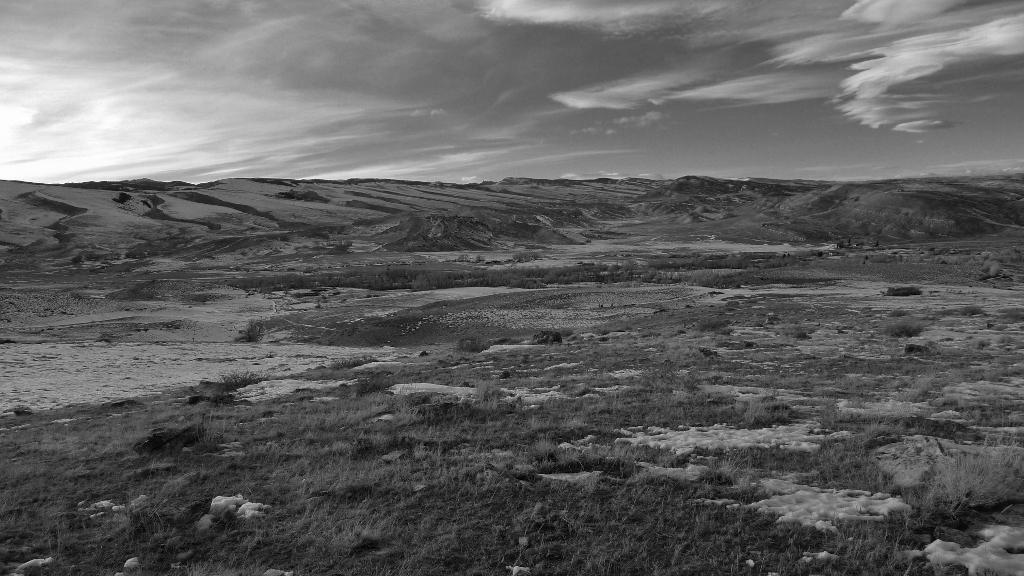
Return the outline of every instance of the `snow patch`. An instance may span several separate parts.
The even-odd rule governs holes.
[[[588,471],[590,472],[564,473],[538,474],[539,477],[559,482],[578,483],[586,483],[596,481],[603,473],[599,471]]]
[[[820,562],[826,562],[838,559],[838,556],[827,551],[823,551],[818,553],[804,552],[801,561],[805,563],[809,563],[817,561]]]
[[[826,439],[843,437],[836,434],[825,434],[818,431],[812,423],[783,425],[760,429],[738,429],[721,423],[710,427],[695,427],[686,429],[674,430],[657,427],[636,427],[619,431],[629,436],[616,439],[616,442],[637,445],[642,445],[669,450],[677,454],[688,454],[699,448],[711,450],[718,449],[738,449],[751,447],[770,448],[776,447],[789,450],[810,452],[815,451],[820,447],[820,443]]]
[[[768,479],[761,482],[762,487],[774,495],[769,498],[750,504],[749,507],[760,511],[779,515],[777,522],[795,522],[824,531],[837,531],[832,520],[858,520],[877,521],[894,512],[910,511],[911,507],[898,497],[894,497],[883,493],[874,493],[858,490],[845,490],[825,489],[797,484],[777,479]]]
[[[608,377],[609,376],[616,379],[623,379],[636,378],[640,377],[644,373],[640,370],[634,369],[622,369],[608,373]]]
[[[1010,576],[1018,576],[1024,573],[1024,554],[1015,554],[1010,552],[1011,549],[1019,549],[1024,539],[1024,528],[1004,526],[989,526],[979,533],[987,541],[974,548],[964,548],[957,543],[937,540],[925,547],[924,552],[930,562],[937,564],[957,564],[965,566],[971,575],[986,573]]]
[[[22,564],[15,568],[14,573],[18,574],[30,569],[43,567],[53,563],[55,559],[52,557],[48,557],[43,559],[36,559],[30,560]]]
[[[480,353],[485,354],[490,354],[516,352],[527,352],[547,349],[549,347],[544,345],[520,344],[499,344],[497,345],[493,345]]]
[[[404,363],[396,361],[374,361],[352,368],[351,371],[356,372],[375,370],[384,370],[397,369],[402,367]]]
[[[419,393],[426,393],[448,395],[453,395],[461,398],[465,398],[474,396],[476,392],[475,388],[449,386],[430,383],[404,383],[391,386],[388,390],[397,395],[409,395]]]
[[[882,402],[852,402],[846,398],[838,402],[836,406],[839,413],[843,415],[874,416],[880,415],[889,416],[898,416],[919,415],[930,412],[933,408],[926,402],[915,403],[890,399]]]
[[[327,390],[354,384],[356,380],[323,380],[319,381],[291,379],[284,379],[280,380],[269,380],[241,388],[234,392],[235,398],[240,400],[259,401],[273,399],[285,396],[301,390]]]
[[[667,468],[644,462],[638,462],[639,467],[643,470],[632,478],[636,479],[654,477],[669,478],[681,481],[697,481],[709,470],[708,466],[693,464],[689,464],[684,468]]]

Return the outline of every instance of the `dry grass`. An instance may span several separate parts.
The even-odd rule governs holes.
[[[903,338],[916,337],[923,333],[927,325],[922,321],[911,318],[906,318],[890,322],[883,327],[883,333],[894,338]]]

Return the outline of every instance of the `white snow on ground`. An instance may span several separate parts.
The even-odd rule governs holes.
[[[375,370],[385,370],[396,369],[402,367],[404,363],[396,361],[374,361],[350,369],[354,372],[357,372]]]
[[[538,405],[550,400],[559,399],[572,398],[559,390],[559,386],[552,386],[548,387],[524,388],[503,388],[507,399],[513,401],[520,401],[524,404],[529,405]],[[581,396],[576,396],[576,398],[592,398],[600,395],[597,393],[608,394],[630,389],[630,386],[620,385],[615,386],[601,387],[593,388],[594,392],[588,393]]]
[[[603,474],[599,471],[590,471],[588,472],[566,473],[538,474],[539,477],[555,481],[574,483],[585,483],[595,481]]]
[[[1009,383],[998,383],[986,381],[981,381],[956,384],[944,387],[942,394],[944,399],[956,401],[963,405],[970,405],[981,404],[990,405],[996,401],[1019,401],[1024,399],[1024,378],[1012,378]]]
[[[238,389],[234,393],[234,397],[239,400],[260,401],[282,397],[300,390],[327,390],[354,384],[356,380],[325,380],[319,381],[291,379],[283,379],[281,380],[268,380]]]
[[[309,345],[218,343],[109,344],[91,342],[6,345],[0,357],[0,413],[23,404],[35,410],[49,409],[79,403],[96,403],[155,393],[197,384],[202,379],[213,379],[231,372],[250,370],[274,374],[296,373],[326,365],[339,358],[384,355],[394,351],[390,348],[345,348]]]
[[[582,364],[578,362],[572,363],[563,363],[557,364],[544,368],[545,371],[549,371],[561,369],[567,369],[574,368]]]
[[[79,504],[78,511],[88,513],[90,519],[93,519],[101,517],[109,513],[115,513],[124,512],[127,508],[123,505],[117,505],[113,502],[108,500],[102,500],[94,503],[88,506],[84,506],[84,502]]]
[[[838,402],[836,406],[839,413],[843,415],[875,416],[879,415],[890,416],[900,416],[919,415],[929,413],[933,410],[932,406],[925,402],[915,403],[890,399],[882,402],[852,402],[846,398]]]
[[[19,574],[33,568],[37,569],[53,563],[55,559],[52,557],[48,557],[43,559],[36,559],[30,560],[22,564],[15,568],[14,573]]]
[[[516,401],[521,401],[527,405],[534,405],[541,404],[549,400],[569,397],[558,390],[559,386],[552,386],[550,387],[526,388],[503,388],[502,390],[506,393],[509,400]]]
[[[629,436],[616,439],[616,442],[666,449],[678,454],[688,454],[699,448],[710,449],[736,449],[752,447],[769,448],[776,447],[789,450],[813,452],[820,447],[820,443],[828,438],[842,437],[837,434],[825,434],[818,431],[813,423],[804,423],[759,429],[737,429],[727,425],[719,424],[709,427],[695,427],[686,429],[674,430],[656,427],[635,427],[619,431]]]
[[[751,386],[747,386],[709,384],[700,386],[701,390],[709,393],[726,395],[735,397],[739,399],[748,399],[768,397],[772,397],[784,402],[791,402],[807,400],[808,396],[797,391],[783,389],[767,388]]]
[[[459,396],[461,398],[472,397],[476,392],[475,388],[463,387],[458,387],[428,383],[405,383],[391,386],[388,390],[397,395],[409,395],[419,393],[428,393]]]
[[[983,573],[1007,576],[1018,576],[1024,573],[1024,554],[1015,554],[1010,552],[1011,549],[1019,549],[1024,541],[1024,528],[1004,526],[991,526],[982,530],[980,534],[987,541],[974,548],[964,548],[957,543],[936,540],[923,549],[929,561],[935,564],[958,564],[967,567],[970,575]]]
[[[810,563],[816,561],[825,562],[838,559],[838,556],[827,551],[817,552],[819,553],[804,552],[801,560],[806,563]]]
[[[749,507],[760,511],[779,515],[777,522],[795,522],[825,531],[837,531],[832,520],[863,520],[876,521],[893,512],[910,511],[911,507],[901,499],[882,493],[873,493],[857,490],[843,490],[825,489],[797,484],[777,479],[768,479],[761,482],[762,487],[774,495],[767,499],[752,503]]]
[[[608,377],[609,376],[613,378],[620,379],[636,378],[641,376],[643,372],[641,370],[633,369],[622,369],[608,373]]]
[[[548,347],[545,345],[515,344],[502,344],[491,346],[482,352],[482,354],[504,353],[513,352],[527,352],[543,350]]]
[[[698,480],[709,470],[708,466],[693,464],[689,464],[684,468],[667,468],[644,462],[638,462],[639,467],[643,470],[632,477],[637,479],[655,477],[669,478],[681,481],[694,481]]]

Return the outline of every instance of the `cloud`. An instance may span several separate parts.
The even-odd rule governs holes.
[[[835,80],[827,75],[798,72],[775,72],[766,74],[743,77],[673,93],[666,96],[665,100],[712,100],[733,101],[752,104],[775,104],[820,98],[826,98],[834,94]]]
[[[490,0],[481,0],[479,6],[483,15],[488,19],[545,25],[562,25],[595,27],[617,32],[647,28],[664,27],[708,17],[735,4],[735,0]]]
[[[953,128],[956,124],[948,121],[938,120],[919,120],[915,121],[905,122],[893,126],[892,130],[900,132],[915,133],[924,133],[939,130]]]
[[[953,65],[995,58],[1024,54],[1024,15],[1000,19],[966,29],[920,35],[895,41],[886,46],[870,51],[874,58],[853,64],[850,68],[857,72],[840,83],[844,94],[839,107],[847,116],[871,127],[928,119],[935,98],[909,96],[890,93],[895,87],[933,75]]]
[[[634,108],[646,103],[662,101],[675,89],[698,82],[706,77],[706,72],[699,70],[680,70],[656,74],[632,77],[609,83],[553,94],[552,99],[570,108],[581,109],[603,108],[620,110]]]
[[[864,22],[888,25],[894,25],[919,22],[924,19],[938,15],[960,5],[966,4],[971,0],[859,0],[842,14],[842,18]]]
[[[646,128],[652,126],[661,122],[667,118],[666,114],[658,111],[650,111],[642,115],[621,117],[612,120],[613,124],[641,128]]]

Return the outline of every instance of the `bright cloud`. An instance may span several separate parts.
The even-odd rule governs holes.
[[[615,31],[664,26],[668,22],[675,24],[705,17],[732,6],[734,2],[727,0],[505,0],[481,0],[481,8],[486,17],[497,20],[514,21],[535,24],[593,26]]]
[[[966,4],[971,0],[859,0],[841,15],[845,18],[865,22],[893,25],[914,22],[943,13],[950,9],[960,5]]]
[[[897,41],[872,51],[875,58],[854,64],[850,68],[858,72],[843,81],[841,85],[845,98],[839,107],[846,115],[866,125],[876,128],[893,122],[902,123],[926,119],[930,112],[931,99],[890,93],[894,88],[935,74],[953,65],[1000,57],[1024,55],[1024,15],[997,20],[967,29],[916,36]]]
[[[583,109],[595,108],[616,109],[630,109],[648,103],[664,101],[674,90],[698,82],[706,77],[706,72],[699,70],[682,70],[664,73],[628,78],[619,81],[553,94],[552,99],[570,108]]]
[[[826,76],[793,72],[779,72],[768,74],[749,76],[669,94],[666,100],[715,100],[732,101],[756,104],[773,104],[828,97],[833,94],[835,84],[833,80]]]

